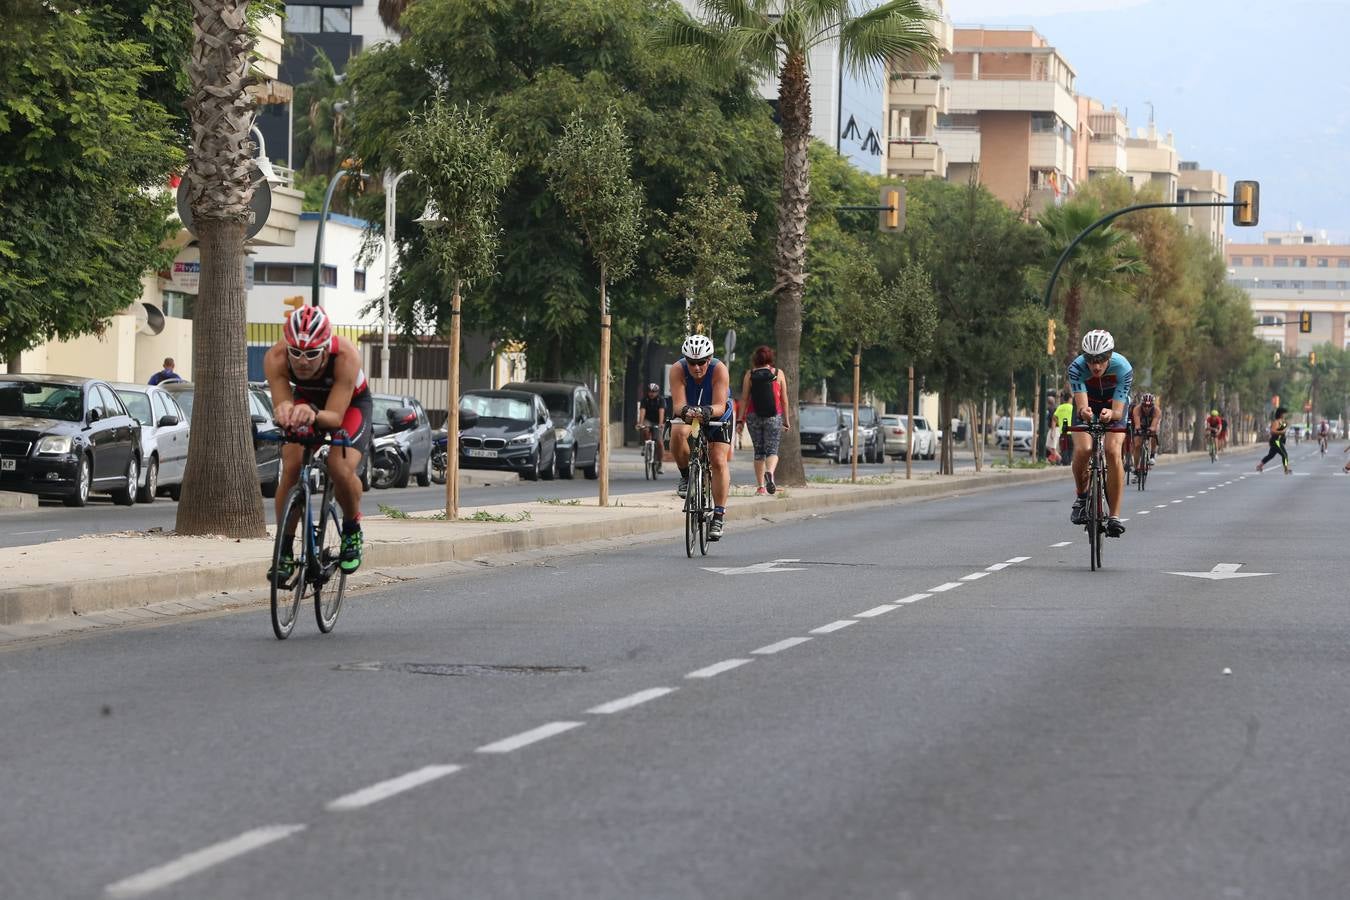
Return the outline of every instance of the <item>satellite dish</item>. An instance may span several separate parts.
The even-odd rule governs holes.
[[[138,333],[152,336],[160,334],[164,330],[166,323],[166,318],[163,312],[154,303],[142,302],[135,305],[133,313],[136,320]]]

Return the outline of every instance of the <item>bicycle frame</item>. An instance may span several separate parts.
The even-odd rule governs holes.
[[[1102,540],[1109,514],[1107,510],[1107,471],[1104,436],[1108,433],[1125,432],[1124,426],[1112,426],[1099,421],[1094,421],[1085,425],[1071,426],[1070,431],[1090,434],[1092,443],[1089,459],[1089,484],[1088,521],[1084,528],[1088,532],[1090,557],[1090,570],[1095,571],[1102,568]]]

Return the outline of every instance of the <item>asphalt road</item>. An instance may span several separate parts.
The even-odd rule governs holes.
[[[1350,612],[1341,589],[1343,500],[1339,457],[1295,456],[1295,475],[1253,473],[1249,454],[1155,470],[1147,492],[1126,495],[1127,534],[1106,544],[1104,572],[1089,573],[1083,532],[1068,525],[1070,490],[1061,482],[731,528],[707,559],[687,560],[677,535],[450,576],[406,581],[355,596],[330,637],[303,619],[291,641],[274,641],[263,608],[0,649],[0,897],[404,898],[1323,898],[1344,896],[1350,865]]]
[[[42,501],[38,510],[0,510],[0,547],[21,546],[75,537],[85,534],[148,530],[154,528],[173,530],[178,504],[163,496],[151,503],[124,507],[115,505],[107,495],[95,494],[84,508],[67,508],[58,501]],[[596,498],[598,489],[596,482],[587,480],[578,472],[574,480],[527,482],[515,477],[505,483],[461,488],[461,505],[466,507],[528,501],[538,498]],[[445,487],[439,484],[419,489],[413,481],[406,489],[369,490],[362,498],[362,514],[377,515],[381,504],[392,506],[407,512],[445,508]],[[610,493],[621,494],[647,491],[654,488],[640,470],[640,457],[628,450],[619,452],[620,464],[611,472]],[[734,483],[754,485],[751,453],[738,450],[733,462]],[[813,463],[808,473],[844,478],[849,467]],[[866,475],[904,471],[903,459],[898,464],[862,465],[859,470]],[[661,482],[673,490],[678,477],[674,465],[667,462]],[[936,471],[936,461],[915,460],[915,472]],[[269,524],[275,519],[273,501],[265,500],[264,507]],[[969,454],[960,454],[958,460],[969,462]]]

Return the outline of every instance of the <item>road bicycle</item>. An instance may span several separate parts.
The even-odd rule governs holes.
[[[342,431],[329,434],[308,434],[286,433],[270,439],[302,445],[304,449],[298,481],[287,496],[277,523],[272,561],[271,596],[271,622],[276,639],[285,640],[293,631],[301,604],[308,591],[312,596],[319,631],[326,634],[334,629],[344,598],[347,574],[339,565],[343,535],[341,514],[335,499],[333,483],[327,472],[328,455],[355,446]],[[283,576],[283,562],[290,559],[289,571]]]
[[[1134,469],[1134,477],[1137,490],[1144,491],[1147,477],[1152,465],[1152,451],[1150,437],[1145,433],[1140,449],[1139,460]]]
[[[643,464],[645,477],[649,480],[656,480],[661,472],[662,454],[662,446],[655,436],[659,434],[657,426],[649,424],[639,424],[638,428],[640,432],[647,432],[643,447]]]
[[[701,555],[707,555],[711,522],[714,510],[711,487],[711,473],[707,437],[703,432],[703,419],[696,417],[691,424],[688,438],[689,454],[688,484],[684,503],[685,525],[685,544],[687,556],[693,558],[696,543]]]
[[[1323,435],[1319,435],[1319,445],[1320,455],[1325,456],[1328,449],[1328,441],[1327,437]]]
[[[1206,445],[1211,463],[1215,463],[1217,455],[1217,439],[1216,435],[1208,432],[1206,440]]]
[[[1071,426],[1070,431],[1088,433],[1092,441],[1089,459],[1089,483],[1086,530],[1088,537],[1090,556],[1090,567],[1092,571],[1102,568],[1102,545],[1109,517],[1106,497],[1107,475],[1104,441],[1105,434],[1126,431],[1123,427],[1109,425],[1098,420],[1083,425]]]

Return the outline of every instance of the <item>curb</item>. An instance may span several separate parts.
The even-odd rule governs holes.
[[[186,613],[204,608],[193,599],[263,588],[265,561],[253,560],[177,572],[172,575],[144,574],[65,584],[18,587],[0,591],[0,626],[40,622],[57,618],[177,601]],[[409,541],[372,542],[366,546],[365,568],[411,566],[469,560],[480,557],[677,530],[683,526],[683,514],[673,509],[616,520],[576,524],[566,523],[458,537],[451,536]],[[942,497],[1067,478],[1068,466],[1049,469],[969,474],[956,483],[941,481],[872,486],[844,492],[820,494],[790,492],[786,497],[762,500],[747,498],[727,510],[730,521],[752,520],[769,514],[859,507]]]
[[[35,510],[39,508],[39,500],[37,495],[32,494],[4,491],[0,491],[0,509]]]

